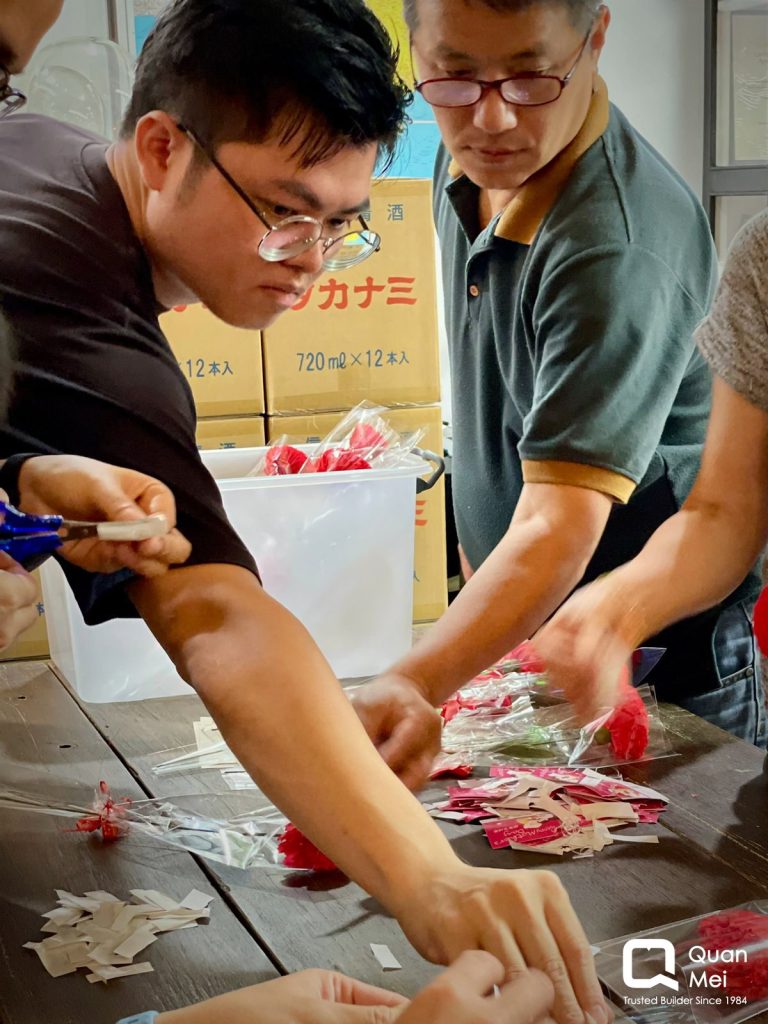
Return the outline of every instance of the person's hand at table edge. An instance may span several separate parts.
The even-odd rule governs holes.
[[[337,972],[315,969],[309,969],[281,978],[248,987],[181,1009],[159,1014],[154,1024],[388,1024],[398,1019],[399,1012],[408,1002],[403,996],[355,980]]]
[[[505,967],[508,982],[524,975],[530,967],[547,973],[556,991],[551,1017],[559,1024],[580,1024],[591,1021],[600,1024],[611,1020],[598,981],[590,946],[562,884],[554,873],[541,870],[515,870],[471,867],[463,864],[452,870],[436,870],[416,888],[405,884],[389,903],[408,938],[420,952],[435,963],[450,964],[464,951],[482,949],[494,955]]]

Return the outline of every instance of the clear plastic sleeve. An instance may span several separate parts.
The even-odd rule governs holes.
[[[73,819],[73,826],[66,831],[88,833],[99,832],[105,841],[118,840],[126,836],[144,838],[177,848],[220,864],[245,870],[266,867],[288,870],[307,868],[331,869],[332,865],[288,824],[286,817],[262,795],[251,793],[203,794],[178,797],[178,802],[162,798],[137,801],[113,796],[103,781],[97,789],[93,803],[89,806],[45,800],[36,794],[10,789],[0,790],[0,808],[53,815]],[[287,832],[291,833],[289,841],[284,840]]]
[[[652,690],[644,685],[634,691],[643,709],[641,716],[648,734],[643,755],[634,756],[632,739],[618,733],[613,708],[584,727],[578,723],[571,705],[563,702],[539,704],[537,693],[531,694],[530,675],[511,673],[498,679],[465,688],[453,699],[451,711],[445,718],[442,741],[443,752],[452,760],[463,765],[484,766],[501,764],[611,766],[638,760],[649,760],[672,754]]]
[[[371,469],[389,469],[397,467],[410,455],[424,437],[425,430],[421,429],[402,435],[393,429],[386,420],[387,409],[364,401],[347,413],[328,435],[312,448],[294,442],[287,434],[273,442],[266,454],[256,465],[249,475],[286,475]]]

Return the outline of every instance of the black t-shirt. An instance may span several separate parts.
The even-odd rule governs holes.
[[[79,454],[145,472],[168,484],[176,497],[179,528],[193,544],[189,564],[232,563],[256,572],[255,562],[225,516],[217,486],[201,461],[195,442],[196,415],[191,391],[160,328],[149,262],[133,228],[121,193],[105,162],[107,143],[88,132],[36,115],[15,115],[0,121],[0,303],[14,330],[17,348],[15,390],[6,427],[0,429],[0,458],[18,451]],[[131,574],[91,575],[62,563],[87,623],[137,614],[123,589]]]

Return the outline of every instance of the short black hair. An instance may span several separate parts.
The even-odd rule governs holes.
[[[390,158],[406,118],[405,109],[412,95],[397,73],[398,52],[386,31],[362,0],[174,0],[154,25],[138,60],[134,87],[122,126],[122,137],[131,137],[138,120],[149,111],[161,109],[197,133],[204,143],[213,148],[225,141],[263,142],[270,138],[291,146],[305,168],[330,157],[346,146],[378,145],[382,154]]]
[[[578,28],[586,30],[603,4],[603,0],[476,0],[483,5],[499,12],[523,10],[532,6],[543,3],[556,4],[567,8],[573,24]],[[417,27],[417,0],[404,0],[404,9],[405,19],[411,32]]]

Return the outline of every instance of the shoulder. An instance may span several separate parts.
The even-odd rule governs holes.
[[[562,262],[588,250],[609,247],[619,257],[623,250],[632,261],[641,253],[646,254],[649,261],[669,270],[704,308],[708,305],[715,278],[716,257],[706,214],[690,188],[639,133],[635,131],[618,109],[612,106],[609,126],[604,134],[580,160],[560,197],[543,224],[539,237],[541,253],[548,262]]]

